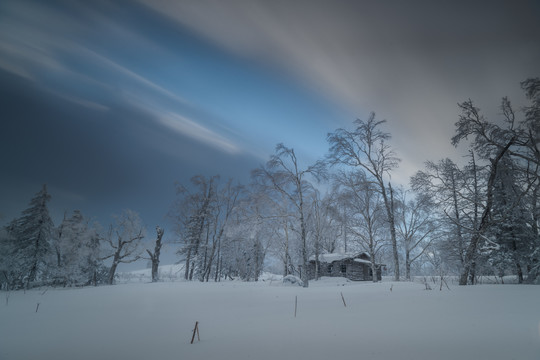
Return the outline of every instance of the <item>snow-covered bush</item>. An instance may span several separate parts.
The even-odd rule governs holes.
[[[295,285],[302,286],[304,285],[302,280],[296,276],[292,275],[288,275],[283,278],[283,284],[290,285]]]

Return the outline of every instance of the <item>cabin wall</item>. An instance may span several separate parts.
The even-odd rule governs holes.
[[[346,260],[336,261],[330,264],[320,262],[319,277],[325,276],[332,277],[345,277],[351,280],[358,281],[368,281],[373,279],[369,274],[369,265],[356,262],[350,259],[344,259]],[[315,279],[315,262],[313,261],[309,263],[308,272],[309,279]],[[342,266],[345,266],[345,272],[342,272]]]

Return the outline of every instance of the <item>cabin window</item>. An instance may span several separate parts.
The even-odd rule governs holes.
[[[369,268],[369,277],[373,277],[373,273],[372,268]]]
[[[341,273],[346,273],[346,264],[342,264],[341,267]]]
[[[332,273],[333,267],[332,263],[331,265],[330,263],[327,267],[327,271],[328,273]]]

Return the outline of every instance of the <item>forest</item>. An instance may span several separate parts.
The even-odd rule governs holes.
[[[538,283],[540,279],[540,78],[532,78],[520,83],[528,101],[526,108],[515,109],[508,98],[501,99],[498,119],[487,119],[471,99],[458,104],[460,113],[451,142],[454,146],[467,149],[466,161],[456,162],[448,158],[426,163],[424,169],[418,170],[407,185],[392,183],[392,174],[401,162],[391,143],[391,134],[385,131],[385,122],[372,113],[367,119],[355,119],[350,129],[338,129],[327,135],[328,151],[325,158],[306,166],[292,148],[280,143],[266,163],[252,170],[250,184],[241,184],[234,179],[223,179],[219,176],[194,175],[190,183],[176,183],[176,197],[168,212],[175,241],[171,245],[176,251],[178,261],[184,263],[183,277],[188,281],[215,282],[231,279],[257,281],[265,267],[282,274],[300,276],[305,287],[309,286],[308,262],[326,253],[368,253],[372,263],[385,264],[385,272],[396,281],[409,280],[415,275],[456,276],[460,285],[475,284],[480,276],[515,276],[517,283]],[[157,282],[164,229],[157,226],[155,234],[147,234],[141,218],[135,211],[125,210],[107,227],[92,222],[78,210],[66,214],[60,224],[53,224],[47,205],[51,197],[45,184],[21,214],[0,230],[0,284],[3,289],[19,289],[40,286],[82,286],[114,283],[119,264],[147,260],[152,268],[152,280]]]

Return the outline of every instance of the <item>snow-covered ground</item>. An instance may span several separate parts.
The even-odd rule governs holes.
[[[484,285],[461,287],[450,285],[451,289],[426,291],[424,284],[400,282],[364,283],[331,278],[310,282],[310,288],[283,285],[276,277],[267,276],[265,281],[248,283],[238,282],[205,283],[193,282],[131,283],[93,288],[34,290],[23,292],[0,293],[0,360],[29,359],[145,359],[256,359],[385,359],[472,359],[501,359],[540,360],[540,286],[514,285]],[[193,326],[199,321],[200,340],[190,344]],[[294,314],[296,296],[298,305],[296,318]]]

